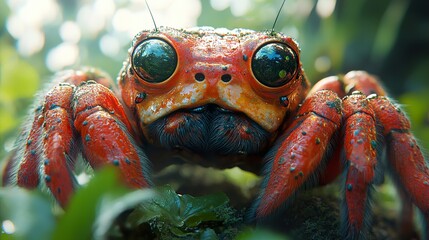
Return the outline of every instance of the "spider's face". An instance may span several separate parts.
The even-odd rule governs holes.
[[[297,44],[289,37],[278,34],[265,33],[242,29],[231,30],[207,28],[196,28],[185,30],[178,30],[162,27],[159,31],[143,31],[135,38],[133,46],[130,51],[130,58],[124,69],[121,82],[124,101],[135,111],[139,118],[145,135],[148,140],[170,148],[184,148],[199,152],[215,152],[220,154],[261,152],[283,123],[289,111],[294,111],[307,93],[308,84],[303,75],[299,58],[299,50]]]

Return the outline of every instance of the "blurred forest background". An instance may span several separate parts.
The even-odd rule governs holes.
[[[314,82],[329,75],[345,73],[350,70],[361,69],[366,70],[380,77],[391,95],[402,103],[413,123],[413,129],[423,146],[429,148],[429,16],[426,11],[429,7],[429,2],[424,0],[386,0],[372,1],[368,0],[352,1],[320,0],[287,0],[275,28],[295,38],[300,44],[302,52],[302,60],[308,77]],[[141,29],[154,28],[144,0],[2,0],[0,6],[0,160],[11,150],[18,128],[24,118],[36,92],[49,80],[52,74],[60,70],[86,65],[103,69],[115,78],[127,54],[131,39]],[[207,26],[233,28],[248,28],[256,30],[270,29],[282,0],[149,0],[157,25],[177,27]]]
[[[302,60],[309,79],[313,82],[330,75],[343,74],[351,70],[366,70],[380,78],[392,97],[400,102],[412,121],[414,132],[423,147],[429,150],[429,13],[429,0],[368,0],[348,1],[326,0],[287,0],[274,29],[294,37],[300,43]],[[51,77],[56,71],[83,66],[92,66],[105,70],[115,79],[127,54],[132,37],[142,29],[154,28],[151,17],[143,0],[0,0],[0,166],[12,147],[20,126],[36,93]],[[282,0],[148,0],[157,25],[181,28],[197,26],[206,26],[263,30],[271,29]]]

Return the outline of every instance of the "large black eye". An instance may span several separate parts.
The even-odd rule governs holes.
[[[295,75],[297,71],[298,65],[297,57],[294,51],[289,47],[285,44],[279,43],[268,43],[257,50],[253,57],[252,62],[252,70],[254,75],[258,81],[267,86],[272,87],[277,87],[282,86],[291,80]]]
[[[171,45],[164,41],[160,39],[149,39],[139,44],[135,49],[132,56],[132,63],[136,72],[145,80],[152,83],[159,83],[164,81],[170,77],[174,72],[176,68],[177,64],[177,55],[174,49]]]

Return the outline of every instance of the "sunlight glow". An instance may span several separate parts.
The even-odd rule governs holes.
[[[236,0],[231,2],[231,11],[232,15],[236,17],[240,17],[244,15],[250,10],[253,5],[250,0]]]
[[[100,42],[99,41],[100,48],[103,53],[104,54],[113,58],[115,58],[119,53],[121,49],[121,44],[118,39],[118,38],[111,35],[103,35],[105,36],[101,37]]]
[[[210,4],[212,7],[214,9],[218,11],[222,11],[229,7],[231,3],[231,0],[210,0]]]
[[[112,58],[116,58],[118,53],[129,46],[131,39],[140,31],[146,29],[153,29],[154,25],[144,0],[98,0],[78,1],[77,12],[70,11],[66,9],[61,9],[56,0],[6,0],[11,12],[6,22],[6,29],[16,41],[18,52],[24,56],[30,56],[44,50],[46,51],[46,62],[49,69],[55,71],[74,64],[78,62],[80,58],[78,45],[83,40],[89,40],[98,39],[100,48],[103,54]],[[201,0],[147,0],[151,8],[157,25],[179,28],[186,28],[196,26],[198,17],[201,13]],[[45,49],[47,34],[53,35],[51,29],[57,29],[60,37],[59,42],[50,43],[58,46],[51,49]],[[239,0],[242,5],[241,9],[247,9],[249,0]],[[67,22],[62,15],[62,10],[67,13]],[[50,36],[50,40],[58,38]]]
[[[19,5],[16,14],[25,22],[26,26],[39,27],[43,26],[46,23],[51,22],[55,20],[60,16],[60,12],[58,4],[53,0],[40,0],[36,1],[27,1],[23,4]]]
[[[115,0],[96,0],[94,3],[94,9],[96,9],[100,15],[101,15],[108,18],[109,17],[111,17],[114,13],[116,9],[116,5],[114,1]]]
[[[23,35],[26,30],[26,27],[22,19],[15,15],[13,15],[9,17],[6,24],[6,27],[8,31],[13,37],[17,39],[21,36]]]
[[[81,37],[81,32],[79,27],[75,22],[67,21],[62,24],[59,31],[61,37],[63,41],[73,43],[78,43]]]
[[[286,15],[292,15],[298,19],[307,19],[310,14],[311,13],[314,6],[314,4],[312,0],[301,0],[297,1],[289,7],[285,8],[287,13]]]
[[[318,72],[323,73],[329,71],[331,69],[332,65],[331,59],[327,56],[320,56],[315,60],[314,65],[315,68]]]
[[[28,29],[25,34],[18,38],[17,45],[17,49],[20,54],[24,56],[30,56],[40,51],[44,46],[45,40],[45,36],[43,32],[38,29]]]
[[[228,8],[230,8],[231,14],[236,17],[239,17],[245,15],[252,8],[254,4],[249,0],[234,0],[236,1],[228,0],[210,0],[210,4],[212,8],[218,11],[222,11]]]
[[[8,5],[11,10],[11,13],[6,22],[6,28],[11,35],[17,40],[17,49],[20,54],[26,56],[30,56],[40,51],[44,47],[45,41],[45,35],[42,28],[45,24],[60,20],[61,16],[58,4],[53,0],[26,1],[8,0]]]
[[[79,54],[79,50],[76,44],[70,43],[61,43],[61,44],[49,51],[49,52],[46,59],[46,64],[49,69],[54,72],[63,69],[76,63],[78,59]]]
[[[87,5],[82,6],[79,10],[76,17],[76,20],[80,28],[81,28],[82,34],[88,36],[86,37],[94,38],[98,35],[100,31],[104,29],[106,25],[105,21],[106,23],[105,17],[91,5],[87,4]]]
[[[16,229],[15,230],[15,226],[13,222],[9,220],[4,220],[2,223],[2,227],[3,231],[7,234],[11,234],[15,233]]]
[[[127,8],[122,8],[117,10],[113,17],[112,21],[112,25],[116,31],[128,31],[133,24],[135,24],[135,21],[138,21],[138,16],[129,9]]]
[[[334,11],[336,3],[336,0],[319,0],[317,3],[316,7],[316,11],[321,18],[327,18],[332,15],[332,14]]]
[[[87,173],[83,172],[81,173],[80,174],[76,176],[76,179],[79,184],[79,185],[83,186],[87,184],[90,181],[91,177],[92,176]]]

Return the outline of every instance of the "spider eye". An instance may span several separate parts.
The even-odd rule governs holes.
[[[168,43],[160,39],[149,39],[139,44],[135,49],[132,56],[132,62],[134,69],[139,75],[142,78],[146,81],[152,83],[159,83],[164,81],[168,79],[174,72],[177,66],[177,55],[175,49]]]
[[[285,44],[279,43],[269,43],[264,45],[257,50],[252,59],[252,70],[254,75],[259,82],[269,87],[277,87],[282,86],[289,82],[296,74],[298,66],[297,56],[293,50]]]

